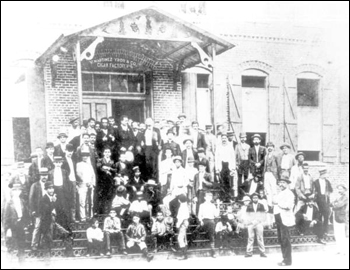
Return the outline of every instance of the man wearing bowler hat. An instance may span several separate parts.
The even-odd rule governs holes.
[[[278,265],[283,266],[288,266],[292,265],[292,249],[290,237],[290,233],[289,228],[295,225],[295,217],[293,212],[294,204],[294,196],[293,192],[289,189],[288,185],[290,184],[289,176],[289,172],[284,172],[281,176],[278,183],[281,191],[273,199],[275,220],[277,227],[278,238],[282,249],[283,261]]]
[[[54,144],[52,142],[48,142],[45,147],[46,153],[42,159],[41,162],[41,167],[45,167],[48,168],[49,171],[53,169],[54,169]]]
[[[266,153],[266,148],[260,145],[261,141],[261,136],[258,134],[254,134],[252,137],[253,142],[254,146],[253,147],[249,149],[249,155],[250,167],[252,175],[260,180],[261,180],[263,176],[263,172],[264,164]]]
[[[165,150],[169,148],[172,150],[172,153],[174,156],[181,155],[181,149],[179,144],[174,141],[175,133],[173,130],[174,129],[169,129],[166,134],[167,134],[167,140],[165,143],[163,140],[162,151],[162,159],[163,161],[166,157],[165,156]]]
[[[58,138],[60,142],[59,144],[55,146],[54,151],[54,156],[61,156],[63,158],[65,157],[67,141],[68,135],[63,131],[61,131],[57,137]]]
[[[248,177],[250,166],[249,156],[249,152],[250,146],[246,143],[247,137],[246,133],[245,132],[241,132],[239,136],[241,141],[237,144],[236,149],[236,162],[238,178],[238,188],[239,196],[243,198],[244,192],[248,192],[248,185],[245,185],[245,181],[248,181]]]
[[[292,167],[296,164],[295,157],[290,153],[291,147],[288,143],[283,143],[280,147],[281,151],[282,149],[282,154],[279,158],[279,169],[280,175],[285,172],[287,172],[289,175],[290,177]],[[291,182],[290,189],[293,190],[295,189],[295,182]]]
[[[318,179],[314,182],[315,190],[315,200],[319,208],[321,216],[322,226],[322,232],[324,236],[327,234],[328,230],[329,218],[331,210],[330,207],[330,196],[333,191],[332,185],[328,179],[328,173],[327,168],[323,168],[325,167],[319,169],[319,179]]]

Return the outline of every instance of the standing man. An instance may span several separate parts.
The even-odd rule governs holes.
[[[205,195],[205,202],[200,205],[199,208],[198,218],[202,227],[203,227],[204,231],[207,232],[210,242],[211,252],[211,256],[216,259],[215,248],[215,219],[219,217],[220,211],[212,202],[213,198],[213,194],[211,192],[207,192]]]
[[[54,156],[62,156],[60,157],[64,158],[66,150],[67,141],[68,135],[64,132],[60,132],[58,136],[57,137],[60,141],[60,143],[59,144],[55,146],[54,151]]]
[[[48,168],[49,171],[53,169],[54,169],[54,144],[52,142],[48,142],[46,145],[46,154],[41,161],[41,167],[45,167]]]
[[[296,212],[304,205],[305,205],[306,200],[312,198],[313,200],[315,196],[314,191],[314,182],[312,177],[309,173],[309,166],[307,163],[303,163],[302,167],[303,169],[303,174],[298,178],[296,183],[295,186],[295,191],[297,195],[297,200]]]
[[[40,176],[39,175],[39,171],[41,168],[41,161],[43,158],[43,151],[41,147],[39,146],[37,147],[36,147],[35,151],[36,152],[31,155],[33,157],[32,162],[32,163],[29,168],[28,174],[31,179],[31,182],[34,183],[38,181],[39,181]],[[36,158],[34,158],[35,156],[36,154]]]
[[[259,194],[255,193],[251,195],[252,202],[248,206],[246,210],[246,215],[248,226],[248,241],[246,253],[245,257],[252,257],[253,253],[253,246],[255,238],[255,233],[257,236],[257,240],[260,253],[260,257],[265,258],[267,257],[265,253],[265,248],[263,235],[264,229],[264,225],[263,225],[266,221],[266,216],[265,209],[263,204],[259,203]]]
[[[261,136],[258,134],[254,134],[252,138],[254,146],[253,147],[249,149],[249,157],[251,172],[255,179],[257,177],[260,182],[263,176],[264,163],[266,152],[266,151],[265,147],[261,146],[260,147],[261,140]]]
[[[319,171],[320,177],[319,175],[319,179],[315,181],[315,188],[316,202],[319,208],[321,216],[322,226],[322,233],[324,237],[327,234],[328,230],[329,218],[331,210],[330,207],[330,194],[334,191],[330,182],[327,178],[327,169],[322,167]]]
[[[216,137],[212,132],[213,126],[211,125],[206,125],[205,127],[206,131],[205,135],[205,139],[207,146],[206,151],[206,155],[210,164],[210,171],[212,175],[213,180],[214,178],[214,172],[215,160],[216,142]]]
[[[290,189],[293,190],[297,181],[303,174],[303,168],[302,166],[304,162],[305,158],[305,154],[302,152],[298,152],[295,158],[297,161],[297,163],[292,167],[290,177],[291,184]]]
[[[197,121],[193,121],[192,124],[192,129],[191,133],[193,140],[193,147],[196,151],[199,148],[203,148],[204,150],[207,146],[205,139],[204,133],[203,135],[199,130],[199,124]]]
[[[193,148],[193,140],[190,138],[188,138],[184,140],[183,144],[184,144],[186,148],[182,153],[182,157],[184,164],[184,168],[186,168],[188,162],[188,158],[192,158],[196,161],[198,161],[198,155],[197,151]]]
[[[173,156],[176,156],[181,155],[181,149],[179,144],[174,141],[175,133],[173,130],[174,129],[169,129],[166,134],[167,134],[167,141],[163,141],[162,152],[162,159],[163,161],[166,157],[165,156],[165,150],[170,148],[172,151]]]
[[[94,134],[96,134],[95,126],[96,120],[93,118],[89,118],[88,121],[87,132],[89,135]]]
[[[113,116],[109,116],[108,119],[108,123],[109,127],[113,129],[117,129],[118,127],[115,122],[115,118],[114,120]]]
[[[112,159],[116,160],[118,158],[117,151],[117,146],[113,147],[113,145],[116,139],[116,132],[114,128],[108,126],[108,119],[105,117],[101,119],[101,130],[97,133],[96,140],[96,150],[99,156],[102,157],[103,150],[107,147],[109,147],[112,151]]]
[[[86,132],[86,128],[83,124],[80,128],[80,134],[76,136],[72,139],[71,140],[67,140],[69,143],[73,145],[74,149],[74,151],[76,151],[78,147],[82,145],[83,141],[83,138],[82,138],[85,133],[88,133]]]
[[[248,181],[249,168],[250,168],[249,154],[250,146],[246,143],[247,137],[246,133],[245,132],[241,132],[239,136],[241,141],[237,144],[236,149],[236,162],[237,166],[238,182],[238,193],[240,198],[243,198],[245,192],[248,192],[248,184],[245,182]]]
[[[121,117],[121,124],[118,128],[116,132],[116,144],[117,148],[115,149],[119,150],[119,154],[120,154],[120,150],[123,146],[127,151],[133,151],[134,147],[135,147],[136,141],[132,131],[128,124],[129,120],[128,116],[124,115],[122,116]]]
[[[233,194],[233,196],[235,195],[233,189],[238,187],[234,185],[234,180],[233,178],[235,173],[236,165],[236,159],[235,152],[232,146],[228,141],[227,134],[221,134],[221,144],[217,145],[215,159],[216,167],[216,173],[219,178],[219,181],[222,188],[221,195],[221,199],[225,202],[230,202]]]
[[[275,219],[277,226],[278,238],[282,249],[283,261],[278,265],[283,266],[288,266],[292,265],[292,248],[290,238],[290,233],[289,228],[295,225],[295,217],[293,212],[294,202],[294,196],[293,191],[289,190],[288,185],[290,184],[289,175],[288,173],[283,173],[279,181],[279,185],[281,192],[275,196],[273,201],[274,205],[274,209]]]
[[[279,166],[279,170],[280,174],[285,173],[283,172],[288,172],[289,176],[291,175],[291,171],[292,167],[296,164],[295,157],[290,153],[291,147],[288,143],[283,143],[280,148],[282,151],[283,152],[281,156],[280,155]],[[295,183],[292,183],[291,181],[290,189],[293,190],[294,190]]]
[[[182,194],[181,194],[176,197],[176,198],[178,202],[178,208],[176,212],[176,227],[178,230],[178,235],[177,239],[180,251],[183,255],[178,259],[181,260],[186,260],[188,259],[187,254],[187,249],[188,245],[187,238],[187,229],[189,225],[189,212],[186,195]]]
[[[71,125],[68,129],[68,135],[67,142],[69,142],[74,138],[78,136],[80,136],[81,132],[80,133],[79,121],[79,117],[71,117],[69,123]]]
[[[32,250],[37,250],[39,243],[40,237],[40,233],[39,231],[41,222],[41,218],[39,210],[40,208],[40,202],[42,198],[46,193],[45,186],[46,181],[47,183],[48,173],[49,173],[47,168],[41,168],[39,172],[40,178],[40,180],[32,185],[30,190],[29,199],[29,208],[31,215],[34,220],[34,228],[32,236],[32,241],[31,246]]]
[[[275,154],[274,149],[275,145],[271,142],[268,142],[266,146],[267,148],[267,153],[265,157],[264,166],[264,187],[267,199],[267,203],[270,209],[271,209],[272,209],[273,205],[272,201],[274,196],[277,194],[277,179],[279,179],[278,175],[278,156]]]
[[[21,187],[21,196],[27,205],[29,199],[29,195],[31,184],[32,184],[28,175],[25,174],[25,167],[24,162],[20,161],[17,165],[17,170],[18,174],[13,177],[10,181],[8,186],[9,186],[10,190],[14,184],[19,184]]]

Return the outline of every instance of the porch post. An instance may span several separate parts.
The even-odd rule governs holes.
[[[211,120],[213,127],[214,134],[216,134],[216,130],[215,115],[215,78],[215,74],[214,69],[215,71],[215,65],[216,51],[215,44],[212,44],[212,61],[213,65],[212,70],[212,85],[210,91],[211,109]]]
[[[78,91],[79,109],[79,114],[80,124],[84,123],[83,122],[83,112],[82,108],[83,106],[82,87],[82,82],[81,63],[81,53],[80,40],[78,40],[76,46],[76,52],[77,70],[77,75]]]

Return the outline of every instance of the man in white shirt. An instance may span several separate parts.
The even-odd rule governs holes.
[[[200,205],[199,209],[198,218],[202,227],[203,227],[203,230],[207,232],[210,242],[211,250],[211,254],[213,258],[216,258],[215,249],[215,218],[219,218],[220,210],[212,202],[213,198],[213,194],[211,192],[207,192],[205,195],[205,201],[204,203]]]
[[[172,159],[175,165],[172,171],[172,176],[170,186],[170,192],[173,194],[178,194],[182,193],[187,195],[189,182],[186,174],[186,170],[182,167],[182,159],[180,156],[176,156]]]
[[[99,223],[98,219],[94,218],[91,221],[91,227],[88,228],[86,232],[88,243],[87,255],[85,256],[90,257],[91,255],[92,249],[98,250],[97,251],[99,255],[100,253],[100,256],[104,256],[103,255],[102,251],[104,242],[103,243],[104,237],[104,235],[102,231],[99,227]]]
[[[237,177],[235,177],[236,163],[236,158],[234,149],[228,141],[227,134],[221,134],[221,144],[217,145],[215,158],[216,168],[216,173],[219,177],[221,185],[224,191],[221,194],[221,199],[225,202],[229,202],[233,197],[237,195],[237,186],[236,181],[237,183]]]
[[[131,215],[135,214],[135,213],[139,215],[142,223],[148,222],[151,216],[151,206],[149,206],[147,202],[144,198],[143,192],[140,191],[136,193],[136,197],[137,199],[133,202],[131,204],[129,211]]]
[[[88,163],[88,159],[90,156],[90,152],[81,152],[82,158],[83,160],[77,164],[77,185],[79,197],[80,211],[80,215],[81,221],[86,221],[86,212],[89,218],[91,211],[93,208],[94,194],[94,190],[96,183],[96,178],[94,170],[92,166]]]
[[[295,210],[295,212],[299,211],[300,208],[304,205],[305,205],[305,201],[311,198],[314,199],[315,196],[314,191],[314,183],[313,179],[309,173],[309,165],[305,162],[302,166],[303,170],[303,174],[298,178],[296,183],[295,186],[295,191],[297,195],[298,203],[297,201],[297,206]],[[305,195],[307,194],[308,196]]]
[[[247,137],[246,133],[245,132],[241,132],[239,136],[240,140],[240,141],[237,145],[235,150],[236,152],[236,162],[238,178],[238,185],[240,197],[241,197],[245,196],[241,189],[242,188],[244,192],[245,192],[249,191],[247,187],[244,182],[248,180],[249,168],[250,168],[249,153],[250,146],[246,143]]]
[[[290,177],[292,167],[296,164],[295,156],[290,153],[291,147],[288,143],[283,143],[280,147],[283,153],[282,154],[279,158],[279,171],[281,176],[284,172],[288,172],[288,173]],[[296,183],[290,183],[293,185],[289,187],[291,188],[289,189],[294,190],[294,186],[292,186]]]

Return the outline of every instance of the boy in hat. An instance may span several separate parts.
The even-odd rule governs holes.
[[[244,194],[241,189],[241,188],[246,192],[248,191],[246,185],[244,185],[245,183],[248,179],[249,170],[250,166],[249,157],[249,152],[250,146],[246,143],[247,137],[247,136],[245,132],[241,132],[239,136],[240,140],[236,147],[236,160],[237,168],[238,180],[239,196],[242,198]]]
[[[27,205],[29,198],[29,193],[31,185],[32,184],[28,175],[25,174],[25,165],[23,161],[21,161],[17,163],[17,174],[10,180],[9,185],[10,190],[14,184],[19,184],[21,187],[21,196],[22,198],[25,202]]]
[[[134,247],[136,245],[139,247],[144,257],[146,257],[148,262],[149,262],[153,259],[153,255],[149,253],[145,242],[146,238],[146,232],[145,228],[140,222],[140,218],[138,214],[134,214],[132,218],[133,222],[128,228],[125,235],[127,240],[127,247],[130,248]]]
[[[232,146],[228,141],[227,134],[221,134],[221,144],[217,145],[215,158],[216,164],[215,169],[216,167],[216,174],[219,179],[220,184],[222,189],[220,196],[223,201],[229,202],[234,194],[233,189],[237,189],[237,186],[234,185],[234,180],[233,178],[235,174],[236,166],[236,157],[235,152]]]
[[[198,148],[198,162],[206,163],[206,172],[210,174],[211,174],[210,168],[210,164],[209,161],[206,156],[206,152],[204,148]]]
[[[45,149],[46,151],[46,156],[45,154],[41,161],[41,167],[46,167],[50,172],[54,167],[53,159],[54,157],[54,144],[52,142],[48,142]]]
[[[131,201],[134,200],[136,192],[140,191],[143,192],[144,190],[145,181],[141,176],[141,172],[139,166],[135,166],[134,168],[133,166],[133,176],[130,181],[129,186],[132,190],[132,195],[130,198]]]
[[[254,146],[253,147],[249,149],[249,154],[250,166],[251,172],[254,178],[258,176],[259,180],[263,178],[263,173],[266,151],[265,147],[261,146],[261,136],[258,134],[254,134],[252,137],[253,142]]]
[[[69,178],[68,172],[66,170],[62,169],[63,159],[61,156],[54,156],[54,163],[55,167],[53,170],[49,171],[48,180],[54,184],[55,193],[57,194],[57,201],[56,205],[57,217],[57,222],[67,229],[69,230],[72,215],[71,214],[71,209],[75,206],[75,202],[72,198],[71,195],[73,188],[75,188]]]
[[[104,226],[103,228],[104,234],[106,241],[106,245],[107,251],[106,255],[109,256],[111,255],[111,240],[116,238],[119,250],[123,255],[127,255],[125,244],[124,236],[121,230],[121,222],[114,209],[109,210],[109,216],[106,217],[104,221]]]
[[[117,215],[121,217],[125,217],[125,220],[128,213],[130,206],[130,201],[126,198],[125,197],[126,190],[125,186],[122,186],[122,185],[117,188],[115,197],[114,198],[111,205],[111,209],[113,209],[116,211]]]
[[[18,249],[18,255],[19,262],[23,262],[25,257],[24,250],[25,252],[25,228],[31,223],[27,206],[27,204],[21,197],[23,186],[17,183],[12,185],[11,194],[11,198],[6,204],[3,219],[4,230],[8,238],[10,235],[15,242],[13,247]],[[9,241],[6,242],[9,243]]]
[[[297,195],[297,204],[295,212],[296,212],[304,205],[306,200],[311,196],[314,197],[315,195],[314,186],[314,182],[312,177],[309,173],[309,167],[308,163],[303,163],[302,167],[303,169],[303,173],[300,178],[298,178],[296,183],[295,184],[295,191]],[[306,194],[308,194],[308,197],[306,197]]]
[[[291,172],[292,167],[296,164],[295,157],[290,153],[291,147],[288,143],[283,143],[280,148],[282,150],[282,154],[279,158],[279,171],[281,175],[283,173],[288,171],[289,177]],[[290,188],[292,190],[294,190],[294,186],[295,184],[296,183],[292,182]]]
[[[205,194],[205,202],[200,205],[199,209],[198,218],[202,227],[205,232],[207,232],[210,242],[212,257],[215,258],[216,256],[214,248],[215,246],[215,219],[219,217],[220,212],[218,208],[212,203],[213,195],[210,191]]]
[[[264,166],[264,188],[266,192],[267,201],[268,205],[272,210],[273,203],[272,202],[273,197],[277,194],[277,180],[279,176],[278,169],[278,158],[274,151],[274,145],[271,141],[266,144],[267,149],[267,153],[265,157]]]
[[[189,183],[186,175],[186,171],[182,166],[183,159],[179,156],[174,156],[173,161],[175,165],[172,172],[172,175],[170,187],[170,193],[175,194],[184,193],[182,194],[187,194],[187,191]]]
[[[104,239],[104,235],[102,231],[99,227],[99,222],[97,218],[92,218],[90,222],[91,226],[91,227],[88,228],[86,232],[88,244],[87,248],[87,252],[86,256],[90,258],[93,249],[95,249],[100,256],[103,256],[102,250],[103,250]]]
[[[168,226],[173,224],[171,223],[172,219],[171,217],[169,221],[169,218],[165,219],[163,213],[158,211],[157,216],[155,222],[153,223],[152,230],[152,236],[154,240],[155,244],[155,251],[156,253],[160,246],[165,246],[165,244],[169,242],[170,248],[174,251],[175,251],[173,242],[174,234],[175,236],[172,226]]]
[[[283,257],[283,261],[278,265],[283,266],[288,266],[292,265],[292,248],[290,238],[290,233],[289,228],[295,225],[295,217],[293,212],[294,204],[294,193],[290,190],[288,185],[291,183],[289,179],[289,172],[284,172],[281,177],[278,183],[281,191],[273,198],[274,208],[275,221],[277,226],[278,237],[281,247]]]
[[[68,135],[63,131],[61,131],[57,137],[60,142],[59,143],[59,144],[54,147],[54,156],[61,156],[63,158],[65,157],[67,141]]]
[[[219,241],[219,249],[221,250],[225,248],[225,249],[229,249],[232,250],[229,245],[230,238],[232,234],[233,231],[231,226],[229,222],[227,214],[226,213],[222,215],[221,214],[220,220],[216,225],[215,230],[217,237],[218,235]]]
[[[322,223],[322,232],[324,236],[327,234],[328,230],[329,218],[331,210],[330,207],[330,202],[331,204],[330,197],[331,193],[333,193],[333,189],[331,184],[329,180],[327,179],[328,177],[327,169],[325,168],[320,168],[319,171],[319,179],[318,179],[314,182],[315,192],[315,200],[319,208],[321,216],[320,218]]]
[[[314,202],[314,199],[311,193],[306,193],[304,203],[297,212],[295,216],[296,216],[296,227],[300,235],[303,236],[308,228],[312,228],[313,232],[317,235],[317,242],[321,244],[326,244],[324,240],[323,241],[322,227],[322,223],[321,223],[319,210],[317,206]]]
[[[34,228],[32,236],[32,242],[31,244],[32,250],[36,250],[38,247],[40,234],[39,230],[41,222],[41,217],[39,212],[41,199],[46,194],[45,185],[46,181],[47,183],[48,173],[49,173],[47,168],[43,167],[39,171],[40,180],[32,185],[30,190],[29,199],[29,207],[30,213],[34,221]]]
[[[248,206],[246,210],[248,227],[248,241],[246,253],[245,257],[252,257],[253,253],[253,246],[256,233],[257,237],[258,245],[260,253],[260,257],[267,257],[265,253],[265,248],[263,236],[264,228],[264,223],[266,223],[266,216],[265,209],[263,205],[259,203],[259,194],[255,193],[251,195],[252,201]]]
[[[210,188],[212,188],[214,183],[213,179],[210,174],[206,172],[206,168],[207,164],[204,162],[199,162],[198,166],[199,168],[199,172],[195,175],[194,179],[193,192],[193,202],[197,205],[196,210],[196,214],[197,214],[199,210],[199,206],[205,201],[204,199],[206,192],[208,192]]]
[[[80,218],[83,223],[86,219],[86,214],[88,214],[88,218],[90,215],[90,208],[93,209],[93,200],[94,190],[96,183],[96,178],[95,173],[93,167],[89,164],[88,160],[90,156],[90,152],[81,152],[82,157],[82,161],[77,164],[77,187],[79,196],[80,214]]]

